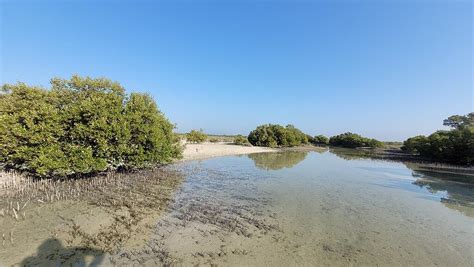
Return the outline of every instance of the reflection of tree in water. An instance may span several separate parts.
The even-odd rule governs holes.
[[[102,261],[104,257],[104,252],[99,250],[79,247],[65,248],[58,239],[51,238],[44,241],[38,248],[36,256],[32,256],[27,258],[22,261],[21,266],[94,266],[98,266]],[[92,261],[87,265],[86,264],[86,258],[92,258]]]
[[[330,152],[340,158],[347,160],[359,160],[368,159],[380,161],[410,162],[419,162],[420,160],[415,156],[404,152],[400,150],[392,149],[373,149],[361,148],[357,149],[343,148],[331,148]]]
[[[357,160],[370,158],[371,159],[395,162],[401,162],[412,171],[412,176],[418,179],[412,184],[425,188],[432,193],[443,192],[447,192],[448,198],[441,198],[441,202],[448,208],[457,210],[470,217],[474,217],[474,169],[444,165],[424,163],[416,163],[399,160],[395,157],[385,157],[385,155],[380,155],[369,150],[364,150],[332,148],[330,152],[339,157],[346,160]]]
[[[372,151],[364,150],[351,149],[339,148],[332,148],[331,147],[330,152],[340,158],[347,160],[357,160],[370,158],[374,157]]]
[[[458,169],[454,168],[426,166],[421,164],[415,164],[405,163],[406,166],[413,171],[412,175],[418,179],[412,183],[420,187],[424,187],[429,191],[433,193],[442,192],[447,192],[449,198],[442,198],[441,201],[446,207],[457,210],[470,217],[474,217],[474,174],[470,172],[461,172],[461,168]]]
[[[294,166],[305,159],[308,153],[309,152],[297,151],[286,151],[288,152],[266,153],[262,153],[250,154],[247,156],[254,161],[256,167],[267,170],[277,170],[285,168],[289,168]]]

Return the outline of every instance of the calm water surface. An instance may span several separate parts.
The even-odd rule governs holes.
[[[217,158],[180,165],[188,176],[169,213],[159,221],[152,242],[170,255],[170,260],[188,264],[202,263],[236,265],[256,264],[279,265],[419,265],[472,266],[474,258],[474,188],[470,185],[440,180],[456,174],[417,171],[417,165],[366,159],[356,159],[327,151],[323,153],[302,152],[269,153]],[[143,262],[149,262],[153,259],[144,257]]]
[[[22,262],[48,262],[45,266],[68,262],[80,266],[83,262],[125,266],[135,265],[146,266],[169,265],[284,266],[474,266],[474,170],[464,170],[360,158],[355,151],[332,150],[324,152],[284,152],[225,157],[182,163],[168,167],[179,172],[184,178],[160,191],[164,184],[159,185],[155,194],[171,200],[168,209],[157,216],[146,215],[142,223],[132,226],[130,240],[115,252],[88,251],[81,247],[90,243],[80,243],[77,248],[68,246],[68,240],[78,236],[71,231],[71,223],[87,232],[101,230],[101,224],[111,221],[111,214],[128,215],[122,208],[95,207],[83,202],[66,201],[31,205],[26,211],[26,219],[15,220],[7,216],[0,217],[0,226],[3,233],[13,233],[4,239],[0,253],[0,267]],[[120,227],[115,231],[101,231],[113,237],[124,232]],[[145,197],[131,190],[127,196],[138,199]],[[121,199],[111,198],[112,203]],[[463,183],[448,180],[472,182]],[[155,193],[153,189],[145,194]]]

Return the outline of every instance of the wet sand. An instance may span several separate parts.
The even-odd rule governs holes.
[[[159,217],[166,209],[176,190],[182,182],[182,177],[178,172],[155,169],[135,173],[119,174],[113,173],[88,179],[51,182],[40,184],[24,183],[10,189],[0,197],[0,234],[3,240],[0,250],[0,266],[24,265],[29,266],[55,266],[96,262],[108,265],[112,264],[109,256],[117,253],[121,250],[142,247]]]

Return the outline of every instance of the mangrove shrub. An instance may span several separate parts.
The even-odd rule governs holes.
[[[292,125],[288,125],[284,127],[280,125],[267,124],[259,126],[249,134],[248,139],[251,144],[255,146],[272,147],[292,147],[297,146],[308,143],[308,139],[307,135],[300,130],[296,128]]]
[[[249,146],[250,144],[247,137],[246,137],[242,135],[238,135],[234,138],[233,143],[236,145]]]
[[[312,138],[312,143],[316,145],[328,145],[329,143],[329,138],[323,135],[318,135]]]
[[[186,134],[186,138],[187,142],[194,143],[200,143],[204,142],[207,138],[207,136],[202,130],[196,131],[198,130],[191,130],[190,132]]]
[[[155,164],[165,164],[181,156],[181,149],[173,132],[174,127],[159,110],[155,102],[149,95],[137,93],[127,95],[124,88],[118,83],[103,78],[97,79],[74,76],[70,79],[52,79],[50,90],[21,83],[3,85],[0,95],[0,162],[4,167],[29,172],[35,175],[45,177],[63,177],[89,174],[121,168],[139,168]]]
[[[402,150],[409,152],[418,154],[424,158],[436,161],[450,163],[472,165],[474,162],[474,113],[470,113],[464,116],[456,115],[450,117],[443,122],[444,125],[454,128],[450,130],[440,130],[426,137],[421,135],[409,138],[403,143]]]
[[[348,148],[367,147],[375,148],[378,147],[383,147],[383,143],[375,139],[366,138],[354,133],[348,132],[339,135],[333,136],[329,139],[329,143],[331,146],[335,146]]]

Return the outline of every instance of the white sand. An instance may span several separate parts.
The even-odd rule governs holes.
[[[215,157],[233,155],[237,155],[257,153],[268,152],[272,152],[279,151],[276,149],[262,147],[244,146],[234,145],[230,143],[224,143],[213,143],[191,144],[186,144],[185,149],[183,153],[183,161],[205,159]]]

